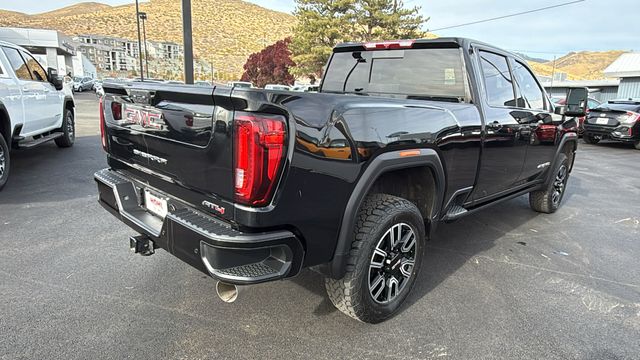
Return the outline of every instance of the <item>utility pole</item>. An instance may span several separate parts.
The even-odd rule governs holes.
[[[149,74],[148,53],[147,40],[146,35],[146,31],[145,20],[147,20],[147,16],[146,12],[140,12],[139,15],[142,21],[143,34],[144,44],[144,53],[145,57],[146,75],[148,80],[150,78]]]
[[[141,35],[139,9],[139,0],[136,0],[136,17],[137,27],[138,43],[139,57],[140,73],[140,77],[141,81],[144,81],[144,72],[142,58],[142,52]],[[186,1],[190,1],[188,0],[183,0]]]
[[[182,0],[182,11],[183,33],[184,59],[184,66],[185,84],[194,84],[193,52],[192,35],[191,0]]]
[[[556,61],[556,57],[554,54],[553,66],[552,68],[551,81],[549,93],[551,93],[553,89],[553,85],[555,74]]]

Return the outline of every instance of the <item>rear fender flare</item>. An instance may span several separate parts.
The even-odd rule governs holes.
[[[573,149],[574,154],[577,147],[578,135],[574,132],[570,132],[563,135],[556,150],[553,160],[549,168],[550,170],[545,181],[543,189],[547,187],[554,176],[553,172],[557,165],[557,161],[559,157],[559,154],[563,153],[564,147],[568,144],[573,144]],[[575,156],[574,159],[569,166],[569,173],[572,170],[575,159]]]
[[[9,114],[6,108],[2,102],[0,102],[0,133],[4,134],[7,144],[11,145],[12,132],[11,121]]]
[[[363,173],[356,185],[347,203],[343,216],[333,259],[329,265],[329,276],[338,279],[344,276],[357,218],[358,211],[364,199],[377,179],[386,172],[414,167],[426,166],[432,170],[436,181],[435,188],[436,192],[431,218],[427,220],[431,223],[430,234],[434,231],[440,214],[446,186],[444,168],[437,152],[432,149],[419,149],[419,155],[404,157],[400,154],[408,150],[393,151],[382,154],[372,160]]]

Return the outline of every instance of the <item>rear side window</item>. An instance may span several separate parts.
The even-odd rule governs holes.
[[[485,51],[479,51],[487,99],[490,106],[516,106],[515,96],[508,64],[506,57]]]
[[[532,109],[545,109],[545,105],[543,92],[536,81],[533,75],[522,63],[515,61],[515,65],[513,70],[513,74],[522,99],[517,106]]]
[[[4,52],[8,59],[10,64],[13,69],[15,73],[17,78],[23,80],[33,80],[30,74],[30,72],[24,60],[17,49],[10,48],[6,47],[3,47]]]
[[[26,60],[28,69],[29,69],[33,79],[39,81],[47,81],[47,76],[46,72],[35,58],[29,54],[21,52],[22,56]]]

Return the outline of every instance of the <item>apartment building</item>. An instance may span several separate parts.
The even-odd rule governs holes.
[[[87,56],[96,66],[100,71],[109,72],[127,71],[138,70],[139,64],[138,62],[139,56],[138,42],[122,38],[101,35],[85,34],[75,38],[78,50]],[[147,48],[150,59],[165,60],[173,60],[183,57],[183,46],[172,42],[163,42],[147,41]]]

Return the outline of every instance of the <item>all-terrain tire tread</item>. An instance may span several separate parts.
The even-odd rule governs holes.
[[[366,316],[363,306],[359,301],[359,293],[362,289],[359,285],[360,279],[360,274],[356,265],[366,238],[374,231],[375,225],[383,221],[384,218],[389,215],[390,210],[411,211],[418,211],[415,205],[407,200],[387,194],[373,194],[366,197],[358,213],[354,237],[347,262],[346,273],[342,279],[325,278],[325,287],[329,297],[334,306],[347,315],[357,320],[365,322],[371,322]]]

